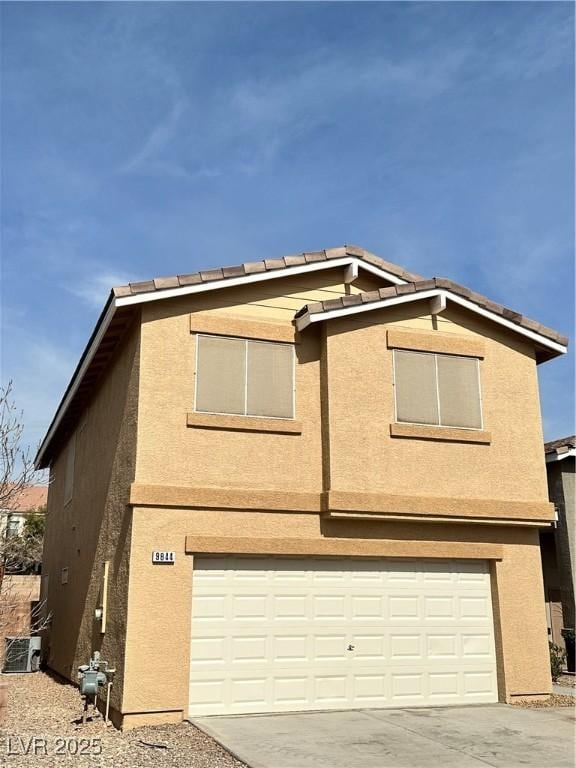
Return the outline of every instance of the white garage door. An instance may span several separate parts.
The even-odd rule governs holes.
[[[191,651],[190,716],[307,710],[441,705],[497,702],[496,667],[488,565],[482,561],[422,561],[265,557],[194,557]]]

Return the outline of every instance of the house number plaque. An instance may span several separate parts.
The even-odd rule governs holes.
[[[152,564],[175,564],[175,551],[152,551]]]

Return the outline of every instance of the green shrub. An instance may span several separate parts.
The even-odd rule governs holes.
[[[559,678],[562,673],[566,656],[565,650],[561,647],[549,641],[550,661],[552,679],[554,682]]]

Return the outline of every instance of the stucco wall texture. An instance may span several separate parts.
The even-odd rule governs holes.
[[[42,597],[51,616],[51,625],[45,636],[43,654],[49,666],[64,677],[76,681],[77,667],[88,662],[93,651],[99,650],[103,658],[114,663],[118,669],[111,696],[112,705],[120,710],[124,677],[124,640],[127,616],[128,562],[130,547],[131,511],[127,504],[130,484],[134,477],[137,396],[138,392],[139,328],[135,326],[124,341],[108,372],[78,424],[76,435],[74,490],[72,500],[64,505],[65,447],[50,470],[53,478],[49,491],[44,547]],[[99,623],[94,619],[94,611],[101,603],[103,564],[109,560],[107,632],[101,635]],[[62,571],[68,568],[67,583],[62,583]]]
[[[559,461],[553,462],[547,465],[549,490],[550,499],[555,505],[558,511],[558,522],[554,537],[556,550],[558,572],[557,577],[557,582],[552,581],[548,583],[560,587],[564,627],[574,627],[576,622],[574,573],[576,575],[576,511],[575,460],[572,456]]]
[[[250,539],[291,540],[289,551],[313,552],[322,541],[331,540],[348,556],[363,556],[365,540],[373,540],[378,556],[470,557],[470,544],[490,558],[501,700],[551,692],[537,526],[550,520],[534,350],[517,336],[453,307],[433,318],[427,302],[335,320],[307,329],[296,338],[296,414],[302,433],[282,434],[187,426],[187,414],[194,410],[195,344],[193,313],[205,329],[213,317],[238,322],[239,334],[252,322],[287,331],[295,311],[305,303],[378,286],[378,278],[363,278],[350,287],[337,269],[322,274],[278,279],[263,284],[147,303],[79,423],[87,448],[78,448],[74,500],[63,507],[63,452],[54,463],[46,544],[49,607],[55,613],[47,653],[51,667],[74,679],[76,666],[97,649],[119,667],[112,699],[114,722],[125,727],[186,717],[194,551],[187,551],[186,540],[227,538],[231,552],[241,553]],[[481,381],[486,444],[393,437],[389,426],[395,422],[392,355],[385,333],[390,328],[440,335],[457,350],[465,337],[482,341]],[[418,519],[377,520],[369,509],[380,497],[402,498],[405,512],[418,511]],[[94,621],[104,559],[110,561],[107,632],[101,636]],[[168,569],[152,565],[151,552],[158,549],[176,551],[176,563]],[[347,499],[341,520],[329,518],[330,494]],[[74,569],[74,584],[60,585],[60,568]],[[441,519],[442,499],[450,499],[451,520]],[[273,500],[274,508],[262,508],[265,498]],[[507,503],[521,511],[506,515]]]

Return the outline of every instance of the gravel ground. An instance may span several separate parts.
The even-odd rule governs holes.
[[[515,702],[511,705],[524,708],[536,708],[559,707],[575,707],[575,700],[573,696],[567,695],[552,694],[548,700],[535,701]]]
[[[105,767],[122,768],[245,768],[244,764],[236,760],[209,737],[188,723],[138,728],[123,733],[110,726],[106,727],[101,717],[83,726],[75,723],[81,715],[81,700],[77,689],[72,685],[60,682],[44,673],[3,676],[1,680],[9,683],[8,711],[0,729],[0,764],[18,768],[64,766],[71,768]]]
[[[557,685],[575,688],[576,686],[576,675],[561,675],[556,682]]]

